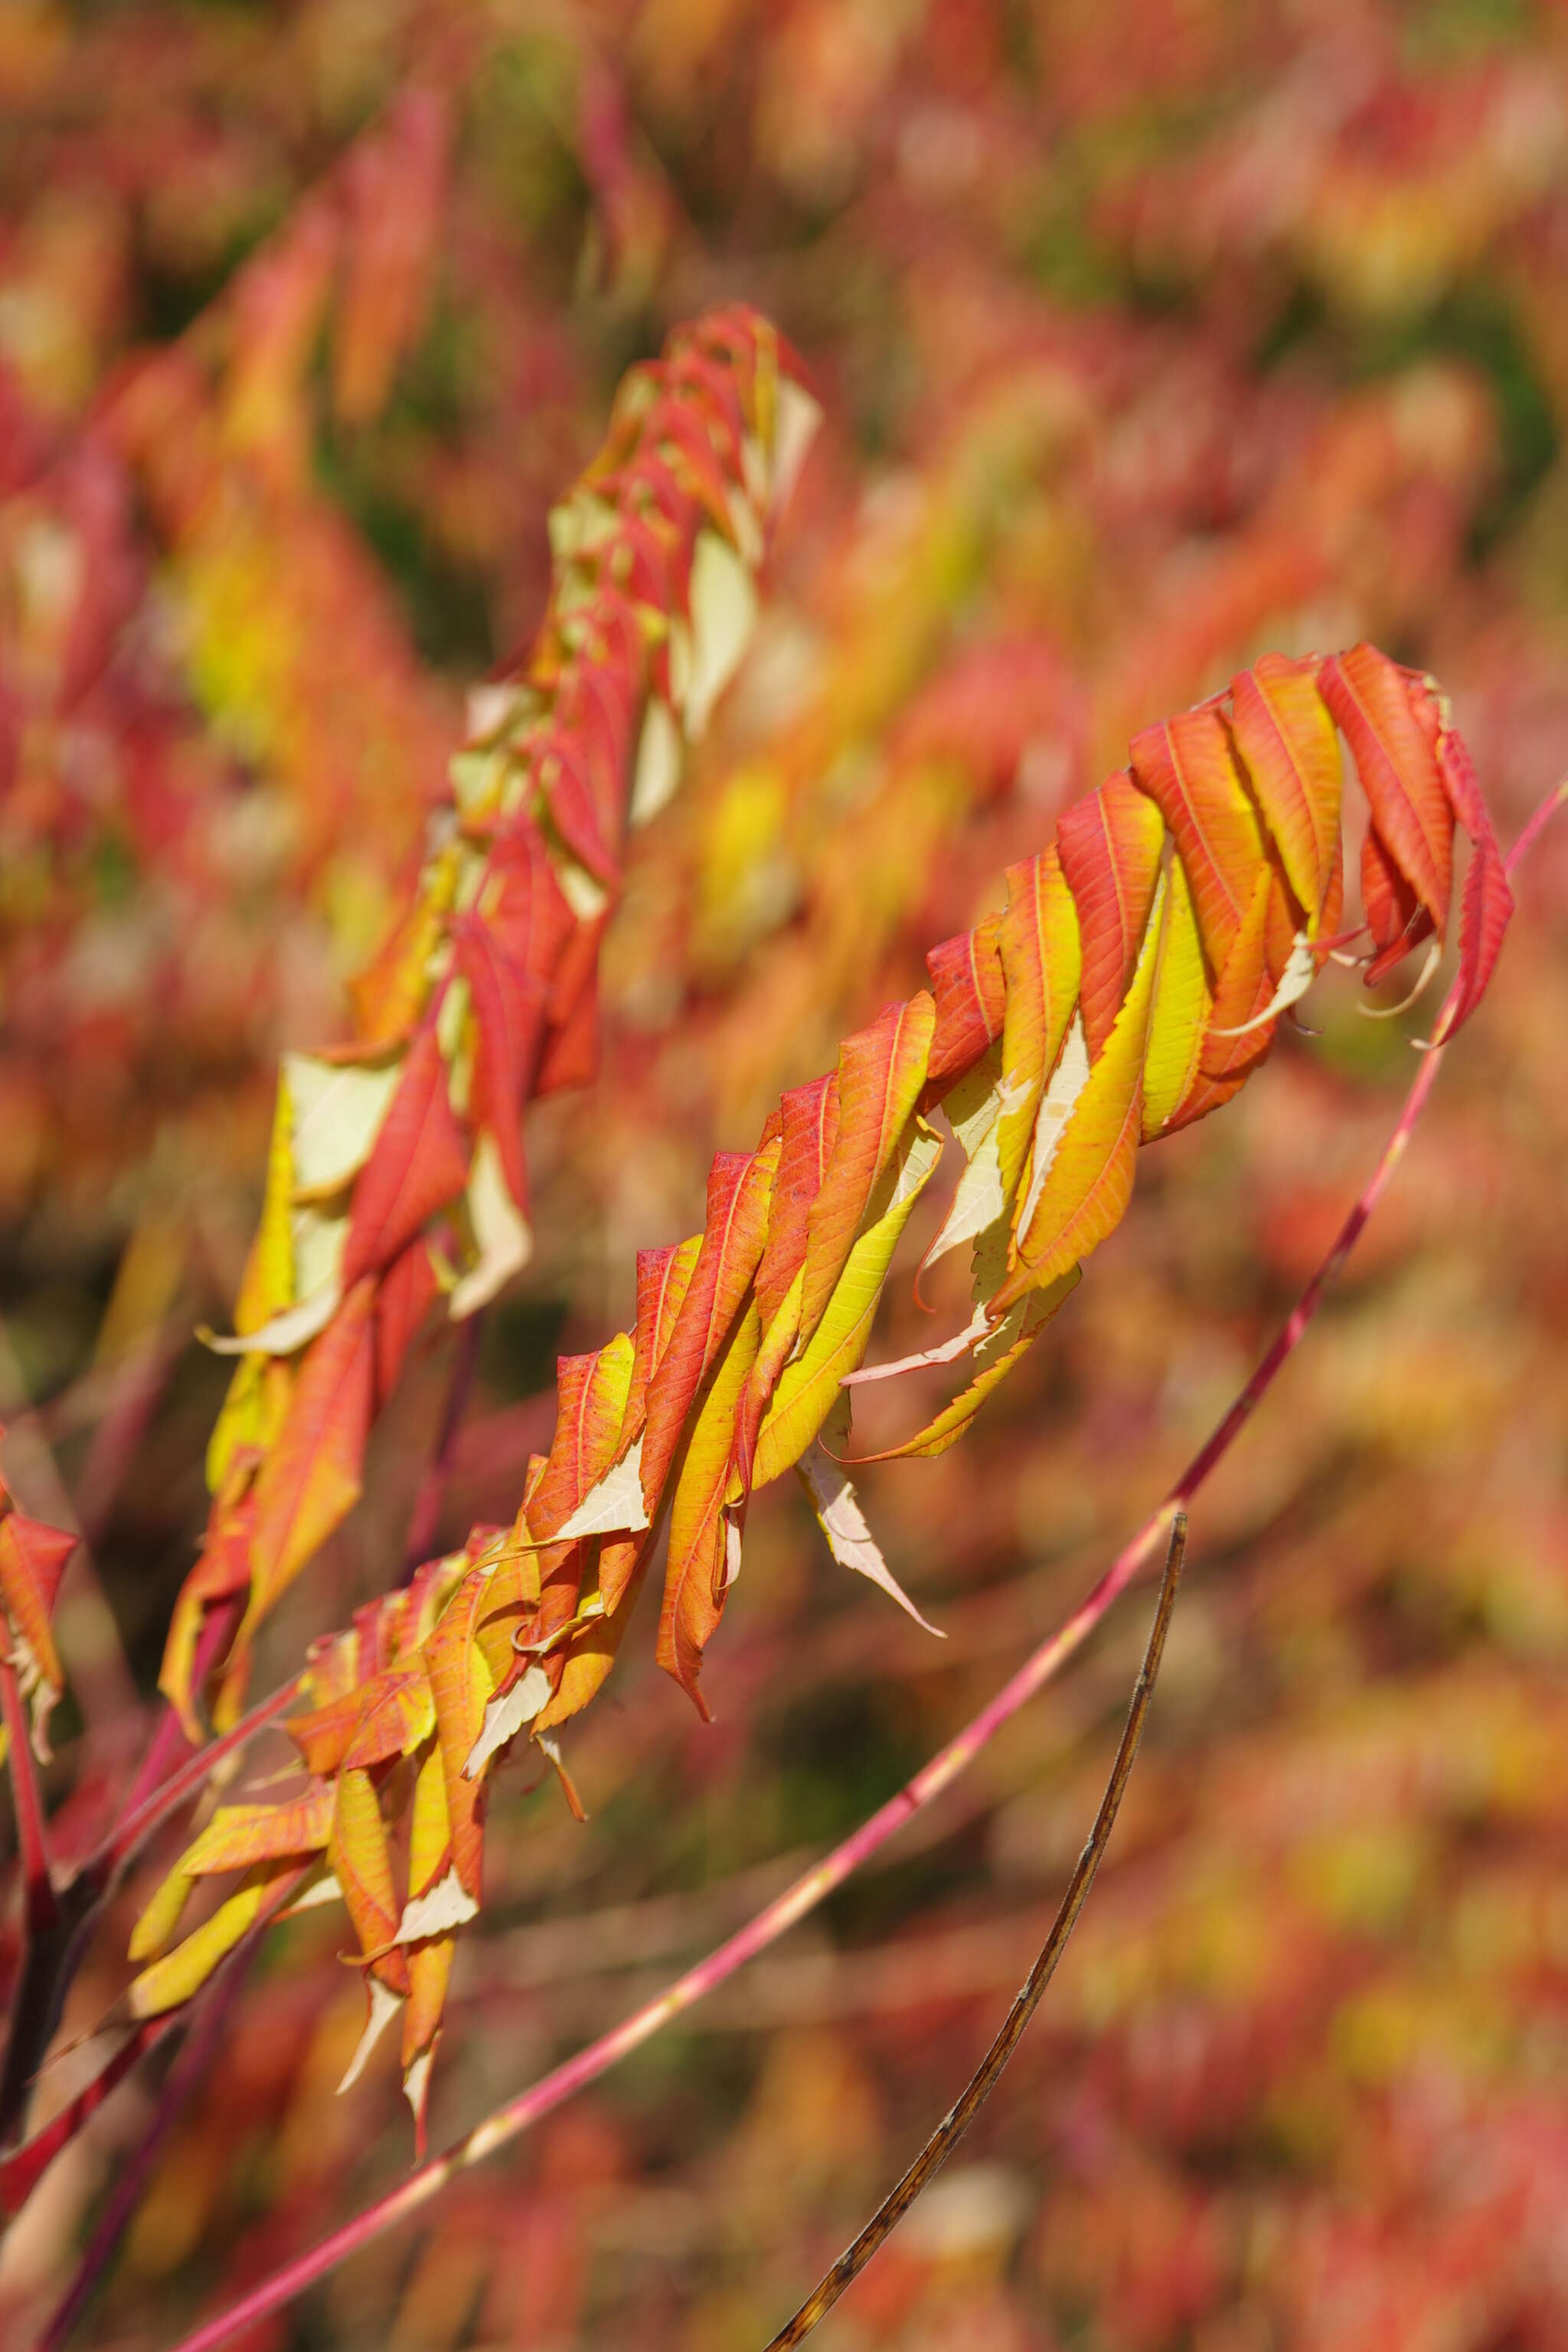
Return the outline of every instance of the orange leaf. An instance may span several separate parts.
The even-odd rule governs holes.
[[[307,1855],[321,1851],[328,1843],[334,1810],[334,1790],[325,1782],[316,1782],[299,1798],[273,1806],[247,1804],[221,1807],[183,1857],[179,1868],[189,1878],[211,1875],[290,1855]]]
[[[395,1391],[408,1349],[437,1293],[439,1287],[426,1240],[421,1234],[396,1257],[382,1277],[376,1295],[375,1328],[375,1392],[378,1405],[384,1405]]]
[[[0,1607],[4,1608],[20,1692],[32,1699],[31,1743],[40,1760],[48,1760],[47,1717],[64,1690],[64,1677],[52,1637],[51,1623],[56,1597],[66,1563],[77,1547],[79,1537],[12,1510],[0,1518]]]
[[[871,1025],[843,1042],[837,1066],[837,1127],[825,1176],[807,1213],[799,1333],[803,1345],[815,1330],[837,1285],[871,1194],[918,1105],[923,1087],[936,1011],[931,997],[922,991],[906,1003],[889,1003]]]
[[[374,1780],[368,1771],[344,1769],[337,1775],[333,1815],[328,1846],[328,1862],[338,1881],[363,1953],[376,1956],[368,1962],[370,1971],[394,1993],[407,1993],[406,1958],[395,1942],[399,1919],[388,1838]]]
[[[1249,908],[1216,982],[1208,1028],[1205,1036],[1197,1077],[1166,1123],[1166,1133],[1190,1124],[1233,1096],[1268,1049],[1277,1025],[1274,1019],[1250,1026],[1273,998],[1273,986],[1267,950],[1270,899],[1279,884],[1267,866],[1258,871]]]
[[[720,1361],[696,1414],[677,1470],[670,1516],[669,1547],[657,1651],[658,1663],[683,1685],[706,1720],[709,1711],[698,1687],[702,1653],[721,1616],[726,1591],[726,1555],[730,1521],[723,1507],[729,1477],[735,1419],[762,1335],[755,1305],[747,1308]]]
[[[1451,1035],[1473,1010],[1488,984],[1514,908],[1505,866],[1468,750],[1458,733],[1446,727],[1438,736],[1437,753],[1440,772],[1457,816],[1471,841],[1472,848],[1462,895],[1457,1000],[1445,1035]]]
[[[1277,845],[1290,886],[1314,928],[1323,907],[1340,837],[1342,765],[1333,721],[1318,689],[1316,663],[1269,653],[1231,681],[1233,731],[1263,817]]]
[[[999,948],[1001,917],[986,916],[974,929],[941,943],[926,955],[936,1013],[927,1072],[927,1096],[935,1101],[977,1063],[1002,1031],[1008,991]]]
[[[762,1251],[779,1146],[776,1140],[756,1154],[717,1154],[708,1185],[708,1214],[696,1261],[666,1349],[649,1381],[641,1465],[643,1493],[648,1521],[656,1521],[667,1475],[679,1446],[689,1408],[722,1346],[752,1279]]]
[[[1096,792],[1070,806],[1058,818],[1058,844],[1062,867],[1076,905],[1082,945],[1081,1006],[1090,1060],[1100,1055],[1125,997],[1153,899],[1164,827],[1159,810],[1124,772],[1118,771]]]
[[[482,1894],[482,1867],[484,1782],[466,1778],[464,1768],[480,1730],[493,1685],[490,1674],[474,1636],[477,1617],[488,1600],[489,1579],[479,1570],[467,1574],[423,1648],[436,1711],[437,1743],[442,1763],[454,1866],[463,1887],[477,1904]]]
[[[1224,716],[1213,706],[1192,710],[1142,732],[1131,743],[1131,762],[1137,780],[1163,814],[1187,873],[1200,931],[1212,971],[1219,971],[1248,904],[1264,847],[1258,818],[1245,786]]]
[[[418,1662],[413,1668],[378,1675],[363,1688],[360,1712],[339,1769],[364,1769],[412,1752],[428,1734],[434,1724],[434,1706],[424,1664]]]

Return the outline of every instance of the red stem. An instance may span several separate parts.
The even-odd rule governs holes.
[[[6,1729],[19,1852],[26,1880],[26,1918],[30,1936],[47,1933],[57,1925],[58,1911],[50,1864],[43,1810],[37,1780],[26,1715],[13,1661],[8,1654],[0,1660],[0,1703]]]

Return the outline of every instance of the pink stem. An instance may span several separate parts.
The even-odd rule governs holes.
[[[626,2056],[765,1948],[845,1881],[903,1824],[943,1792],[996,1733],[1053,1677],[1095,1630],[1169,1531],[1172,1522],[1216,1467],[1310,1324],[1394,1173],[1433,1086],[1444,1049],[1436,1046],[1426,1055],[1375,1169],[1282,1329],[1242,1392],[1151,1517],[1063,1625],[1037,1649],[991,1701],[903,1789],[772,1904],[628,2019],[502,2105],[441,2155],[415,2168],[397,2188],[285,2265],[218,2315],[179,2341],[172,2352],[210,2352],[237,2331],[274,2313],[342,2261],[432,2200],[455,2175],[511,2141]],[[1525,826],[1506,862],[1510,871],[1568,794],[1568,777]]]

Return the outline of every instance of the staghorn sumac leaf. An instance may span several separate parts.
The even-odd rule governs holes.
[[[476,1621],[488,1597],[488,1577],[477,1569],[465,1576],[423,1648],[436,1712],[437,1745],[442,1762],[451,1843],[451,1860],[461,1885],[477,1904],[482,1896],[483,1784],[466,1777],[466,1767],[481,1729],[494,1682],[484,1655],[474,1638]]]
[[[124,1996],[129,2015],[137,2021],[184,2005],[199,1990],[220,1963],[264,1913],[280,1902],[300,1876],[300,1864],[293,1859],[282,1859],[258,1866],[220,1906],[174,1949],[140,1972]]]
[[[1375,647],[1364,643],[1321,665],[1320,682],[1323,700],[1349,744],[1371,809],[1374,829],[1391,862],[1419,904],[1440,939],[1444,934],[1451,889],[1454,813],[1438,771],[1432,734],[1417,714],[1410,678]]]
[[[374,1391],[377,1403],[384,1403],[395,1391],[408,1351],[440,1289],[426,1237],[417,1235],[395,1259],[383,1276],[376,1293],[374,1331]]]
[[[1262,856],[1263,842],[1258,817],[1242,778],[1225,717],[1212,705],[1187,712],[1140,733],[1130,747],[1134,777],[1161,812],[1184,868],[1200,931],[1211,970],[1220,971],[1252,897],[1253,880]]]
[[[183,1858],[182,1868],[194,1879],[290,1855],[305,1856],[321,1850],[328,1842],[334,1808],[331,1786],[314,1782],[300,1797],[270,1806],[246,1804],[220,1807]]]
[[[946,1636],[922,1615],[894,1577],[870,1531],[854,1487],[840,1464],[815,1445],[795,1466],[836,1561],[879,1586],[923,1630],[942,1640]]]
[[[1125,772],[1117,771],[1103,785],[1063,812],[1058,821],[1058,851],[1075,908],[1081,945],[1080,1006],[1090,1059],[1100,1054],[1123,1002],[1138,957],[1154,894],[1165,827],[1158,809]]]
[[[494,1136],[513,1202],[524,1219],[528,1213],[528,1195],[521,1137],[522,1105],[531,1090],[542,1041],[545,994],[542,984],[511,959],[491,928],[469,915],[459,919],[453,929],[458,969],[468,983],[478,1034],[469,1111],[473,1126]]]
[[[1184,861],[1178,856],[1172,860],[1165,939],[1156,978],[1145,1052],[1142,1130],[1144,1141],[1152,1139],[1165,1129],[1196,1083],[1214,1005],[1196,914]]]
[[[1001,1034],[1007,1002],[1007,985],[999,948],[1002,917],[989,915],[971,931],[940,943],[926,958],[935,1008],[935,1021],[927,1069],[927,1093],[935,1100],[953,1084],[963,1079]]]
[[[1500,950],[1514,904],[1504,865],[1467,745],[1451,727],[1445,725],[1436,741],[1439,772],[1458,819],[1471,841],[1471,852],[1461,896],[1460,931],[1456,1000],[1442,1035],[1452,1035],[1468,1016],[1485,991]]]
[[[916,1117],[910,1124],[868,1207],[864,1230],[857,1236],[823,1316],[801,1353],[784,1367],[760,1424],[749,1484],[764,1485],[801,1458],[816,1435],[837,1398],[844,1377],[857,1370],[863,1358],[892,1254],[914,1206],[940,1158],[941,1143],[934,1132]]]
[[[360,1710],[337,1769],[367,1769],[414,1751],[434,1727],[434,1703],[422,1661],[411,1667],[378,1675],[362,1692]]]
[[[686,1417],[722,1345],[751,1284],[762,1252],[779,1147],[776,1141],[756,1154],[717,1154],[708,1181],[708,1214],[697,1257],[665,1350],[649,1376],[641,1465],[645,1505],[649,1521],[656,1519],[668,1473],[678,1451]]]
[[[1101,1055],[1090,1062],[1088,1076],[1062,1129],[1026,1222],[1016,1234],[1018,1265],[994,1297],[994,1309],[1002,1313],[1029,1288],[1043,1288],[1081,1262],[1118,1224],[1130,1197],[1141,1128],[1143,1065],[1154,979],[1162,936],[1164,891],[1163,883],[1153,899],[1133,978]],[[1047,1138],[1041,1136],[1036,1150],[1047,1148]]]
[[[1287,877],[1315,933],[1339,846],[1342,767],[1333,719],[1318,690],[1315,664],[1270,653],[1231,681],[1231,722],[1237,746],[1265,822],[1278,847]]]
[[[826,1172],[807,1212],[799,1328],[801,1344],[811,1339],[841,1274],[870,1198],[921,1097],[935,1017],[934,1003],[923,991],[903,1004],[889,1004],[872,1025],[844,1041],[837,1064],[837,1123]]]
[[[1083,966],[1079,912],[1058,850],[1055,847],[1007,870],[1008,898],[999,930],[1000,957],[1006,987],[996,1131],[996,1150],[1003,1209],[1011,1203],[1020,1180],[1041,1095],[1058,1059],[1079,999]]]
[[[369,1971],[391,1991],[402,1997],[407,1989],[406,1959],[395,1942],[399,1915],[394,1885],[390,1845],[374,1780],[369,1770],[344,1765],[335,1776],[335,1801],[327,1847],[327,1861],[337,1881]]]
[[[767,1237],[755,1278],[757,1302],[764,1330],[773,1325],[790,1290],[801,1281],[811,1208],[820,1192],[833,1151],[838,1127],[838,1080],[837,1072],[782,1095],[780,1152],[770,1206]]]
[[[690,1429],[673,1473],[668,1560],[656,1654],[659,1664],[683,1686],[706,1720],[709,1711],[699,1686],[702,1654],[720,1621],[729,1583],[725,1549],[731,1522],[726,1510],[734,1420],[761,1339],[760,1320],[753,1304],[740,1315],[693,1412]]]
[[[850,1466],[901,1459],[935,1458],[958,1441],[972,1423],[984,1401],[1004,1381],[1079,1283],[1081,1272],[1076,1265],[1043,1288],[1029,1290],[976,1339],[973,1350],[973,1374],[964,1388],[910,1438],[871,1454],[847,1458]]]
[[[1361,878],[1363,909],[1374,952],[1366,965],[1365,977],[1368,986],[1378,983],[1401,962],[1412,948],[1433,934],[1433,921],[1375,827],[1368,829],[1362,846]]]
[[[428,1219],[462,1192],[468,1179],[468,1153],[450,1101],[447,1069],[434,1024],[423,1028],[414,1041],[367,1160],[355,1183],[340,1278],[346,1292],[365,1275],[380,1273],[417,1236]]]

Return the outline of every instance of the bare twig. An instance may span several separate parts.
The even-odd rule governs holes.
[[[1009,2062],[1055,1970],[1097,1874],[1137,1753],[1160,1664],[1184,1554],[1187,1519],[1180,1509],[1173,1517],[1157,1607],[1120,1747],[1090,1834],[1069,1881],[1049,1934],[979,2068],[881,2205],[783,2329],[771,2339],[765,2352],[786,2352],[805,2340],[866,2265],[952,2154]]]

